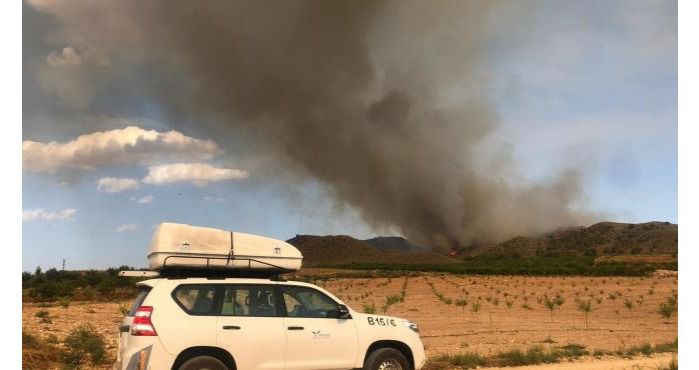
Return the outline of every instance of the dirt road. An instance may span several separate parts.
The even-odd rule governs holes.
[[[625,359],[617,358],[605,359],[585,358],[574,362],[516,367],[508,367],[504,368],[498,367],[479,368],[482,370],[573,370],[654,370],[666,368],[673,358],[677,358],[675,354],[656,354],[650,357],[643,357],[631,359]]]

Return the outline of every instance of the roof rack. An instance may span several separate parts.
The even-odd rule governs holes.
[[[157,271],[144,271],[138,270],[140,271],[119,271],[118,276],[125,277],[149,277],[153,278],[161,276],[159,275],[161,274]]]
[[[144,277],[185,278],[194,277],[217,278],[257,278],[268,279],[278,281],[283,281],[280,275],[286,273],[295,272],[295,270],[285,268],[252,258],[243,258],[232,256],[225,257],[209,256],[198,256],[174,255],[172,256],[167,256],[163,262],[163,267],[157,271],[121,271],[118,276],[133,277]],[[167,264],[170,258],[183,259],[202,259],[206,261],[206,265],[202,267],[185,267]],[[220,265],[212,265],[210,260],[226,260],[227,263],[231,261],[248,261],[248,267],[237,267],[233,268]],[[268,266],[270,268],[252,268],[253,262]]]

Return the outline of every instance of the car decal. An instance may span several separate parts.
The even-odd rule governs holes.
[[[369,325],[382,326],[390,326],[395,327],[397,326],[396,321],[395,319],[382,317],[377,317],[367,316],[367,320]]]

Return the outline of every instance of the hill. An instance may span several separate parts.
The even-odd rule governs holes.
[[[520,236],[494,245],[482,246],[468,254],[472,256],[493,256],[516,257],[543,256],[582,256],[619,255],[660,254],[676,255],[678,250],[677,225],[667,222],[652,222],[637,224],[606,222],[601,222],[591,226],[562,229],[542,236],[534,237]]]
[[[667,222],[651,222],[638,224],[607,222],[602,222],[586,227],[572,227],[558,230],[539,236],[520,236],[495,244],[468,247],[458,258],[452,258],[429,250],[402,237],[378,237],[365,240],[356,239],[346,235],[328,236],[298,235],[288,241],[304,254],[304,266],[322,266],[354,264],[448,264],[456,262],[465,257],[495,257],[499,258],[524,257],[567,257],[584,256],[588,257],[603,256],[666,255],[677,256],[677,225]]]
[[[359,240],[346,235],[330,236],[298,235],[286,241],[300,250],[304,257],[303,267],[339,265],[358,263],[371,263],[412,264],[418,263],[441,264],[455,263],[459,261],[431,251],[417,252],[400,252],[393,250],[379,250],[366,241]]]
[[[406,239],[402,237],[398,236],[393,236],[389,237],[377,237],[369,239],[363,240],[372,246],[377,249],[385,251],[408,252],[417,252],[429,250],[429,248],[421,246],[417,244],[413,243]]]

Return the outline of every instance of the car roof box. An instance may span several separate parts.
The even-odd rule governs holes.
[[[298,271],[301,267],[303,257],[299,250],[292,245],[286,242],[266,237],[211,228],[172,223],[161,223],[156,229],[151,243],[148,256],[150,269],[163,272],[172,271],[189,271],[216,270],[222,272],[240,272],[263,275],[284,273]]]

